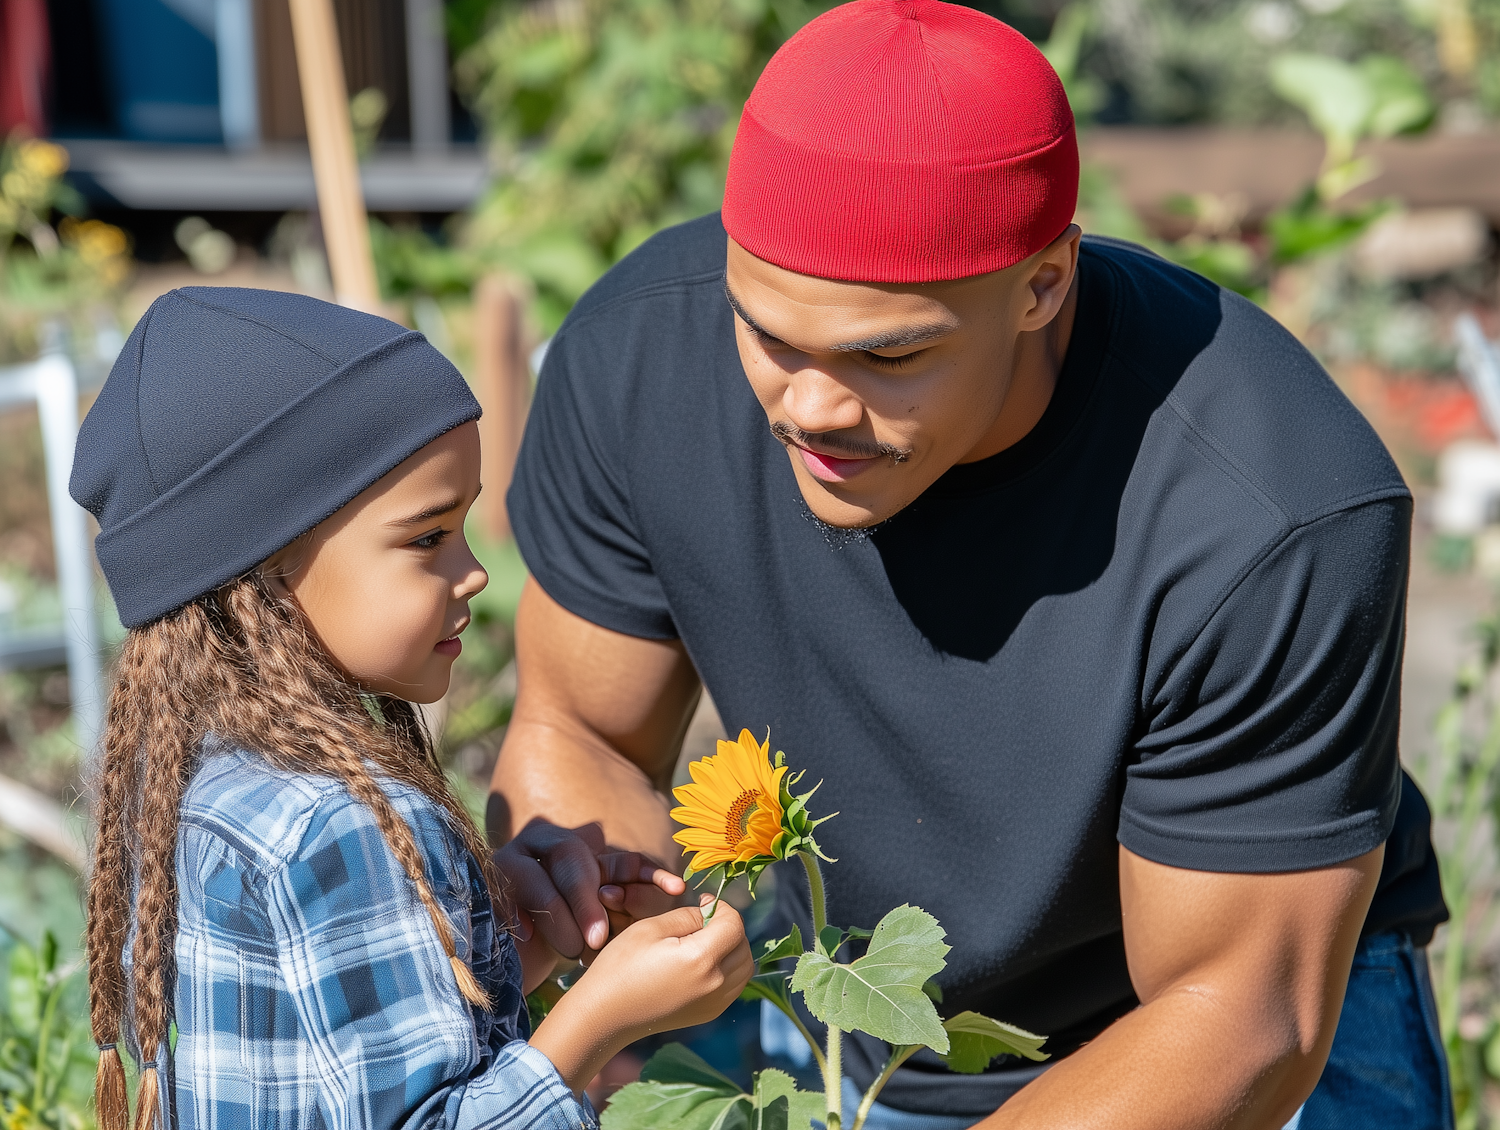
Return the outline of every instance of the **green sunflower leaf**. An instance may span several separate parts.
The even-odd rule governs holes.
[[[799,926],[793,924],[790,934],[780,939],[766,942],[764,951],[758,960],[758,964],[763,967],[768,964],[790,957],[799,957],[805,949]]]
[[[1038,1050],[1048,1037],[1037,1035],[971,1011],[964,1011],[944,1022],[944,1027],[950,1036],[950,1047],[944,1058],[951,1070],[962,1073],[976,1074],[984,1071],[996,1056],[1008,1053],[1039,1061],[1051,1058]]]
[[[836,957],[839,948],[843,943],[846,936],[844,931],[835,926],[826,926],[818,933],[818,940],[821,951],[831,957]]]
[[[873,931],[866,954],[849,965],[839,964],[820,953],[805,953],[797,964],[790,987],[803,993],[809,1010],[823,1022],[845,1030],[860,1030],[895,1045],[922,1044],[946,1054],[950,1040],[931,1000],[922,991],[923,984],[946,965],[945,934],[935,918],[919,908],[904,904],[887,914]]]
[[[728,1079],[680,1044],[670,1044],[654,1055],[643,1069],[641,1082],[626,1085],[611,1098],[600,1119],[603,1130],[751,1130],[753,1100]]]
[[[790,997],[787,989],[788,975],[774,970],[754,976],[744,988],[739,999],[746,1002],[761,999],[765,999],[780,1005],[790,1006]]]
[[[813,1120],[823,1121],[826,1113],[823,1093],[798,1091],[794,1078],[784,1072],[774,1069],[766,1069],[757,1074],[754,1086],[754,1098],[757,1121],[751,1122],[755,1130],[805,1130]]]
[[[640,1077],[642,1081],[662,1083],[689,1083],[706,1087],[723,1089],[730,1093],[741,1093],[739,1086],[681,1043],[673,1043],[665,1046],[653,1055],[642,1068]]]

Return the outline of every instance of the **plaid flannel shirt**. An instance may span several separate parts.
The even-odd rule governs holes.
[[[430,918],[368,811],[335,779],[276,771],[257,755],[209,741],[181,811],[178,846],[179,922],[176,944],[175,1052],[161,1055],[162,1106],[178,1129],[365,1130],[380,1128],[591,1130],[598,1125],[587,1100],[577,1102],[547,1057],[529,1046],[519,958],[508,933],[498,928],[478,864],[451,830],[441,809],[414,790],[390,781],[382,786],[415,834],[432,890],[453,923],[459,951],[495,1004],[491,1011],[473,1009],[462,999]]]

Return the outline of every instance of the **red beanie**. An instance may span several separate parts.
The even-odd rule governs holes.
[[[918,283],[968,277],[1005,268],[1043,249],[1070,224],[1077,204],[1078,157],[1073,118],[1059,78],[1039,50],[1018,32],[986,14],[938,0],[854,0],[812,21],[788,41],[768,63],[745,108],[730,158],[722,218],[730,237],[756,257],[801,274],[852,281]]]

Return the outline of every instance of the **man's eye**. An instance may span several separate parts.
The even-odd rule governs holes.
[[[448,531],[440,529],[421,537],[410,543],[414,547],[422,549],[433,549],[441,545],[448,535]]]
[[[916,358],[922,355],[927,350],[917,350],[912,353],[896,357],[888,357],[866,351],[864,355],[867,361],[880,368],[895,369],[904,368]]]

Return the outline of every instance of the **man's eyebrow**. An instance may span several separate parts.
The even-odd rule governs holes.
[[[866,338],[827,347],[826,352],[860,352],[922,344],[944,337],[958,328],[956,323],[944,321],[892,329]],[[725,279],[725,296],[732,309],[757,335],[773,340],[781,340],[763,328],[746,312],[743,306],[730,289]]]
[[[775,340],[780,340],[759,325],[747,312],[729,287],[726,276],[724,284],[725,297],[733,310],[747,325],[757,335]]]
[[[435,504],[409,516],[389,521],[388,525],[398,527],[414,526],[442,516],[456,510],[464,504],[464,499],[460,496],[454,496],[448,500]]]

